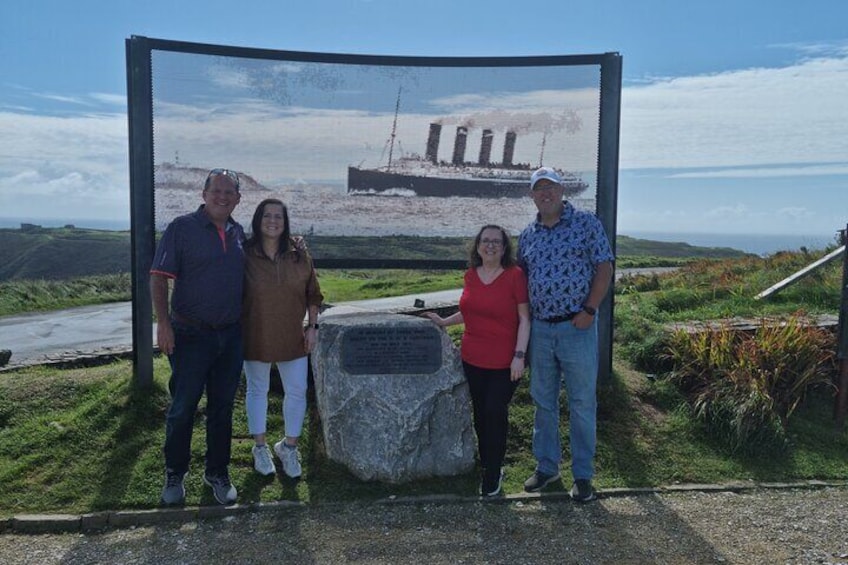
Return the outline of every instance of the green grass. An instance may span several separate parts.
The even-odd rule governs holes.
[[[57,310],[72,307],[114,302],[127,301],[131,299],[131,278],[128,272],[115,274],[83,277],[66,280],[19,280],[0,282],[0,316],[6,316],[29,312]]]
[[[658,275],[623,276],[615,286],[615,342],[625,357],[642,371],[661,372],[668,369],[661,361],[665,345],[666,323],[694,320],[714,320],[738,317],[754,320],[764,317],[786,317],[796,313],[819,314],[836,314],[840,309],[842,272],[841,262],[833,262],[769,298],[757,300],[756,295],[821,257],[825,253],[783,252],[765,258],[753,257],[719,260],[703,260],[687,263],[674,272]]]
[[[167,387],[168,367],[162,358],[156,358],[154,387],[149,391],[135,391],[130,383],[130,362],[120,360],[104,366],[73,369],[35,367],[0,374],[0,485],[0,517],[31,512],[82,512],[123,508],[154,508],[157,504],[162,482],[164,422],[168,401]],[[785,481],[804,479],[838,480],[848,476],[848,433],[833,431],[831,395],[820,392],[809,397],[789,422],[790,448],[778,454],[757,458],[734,454],[710,438],[690,415],[680,396],[667,382],[652,382],[618,359],[613,382],[601,388],[599,395],[599,437],[596,484],[601,487],[643,487],[685,482],[698,483],[740,480]],[[238,392],[234,417],[232,479],[239,490],[239,502],[290,500],[321,502],[439,493],[474,496],[478,487],[476,472],[450,479],[435,479],[395,485],[361,481],[323,456],[314,398],[310,398],[307,420],[301,442],[305,479],[296,482],[281,477],[259,477],[252,469],[251,439],[247,431],[243,387]],[[511,429],[508,443],[506,493],[521,492],[521,483],[535,468],[531,450],[533,411],[526,378],[516,393],[510,412]],[[202,405],[195,425],[191,469],[186,485],[188,504],[215,504],[201,480],[205,434]],[[268,429],[277,434],[282,428],[280,395],[271,393]],[[567,409],[563,406],[561,417],[564,445],[567,454]],[[566,461],[563,483],[552,486],[552,490],[569,488]]]
[[[33,227],[25,230],[0,228],[0,316],[125,300],[131,297],[130,232],[71,228],[49,228]],[[398,236],[374,237],[350,237],[310,236],[308,243],[315,258],[405,259],[410,260],[447,259],[463,261],[467,259],[468,238]],[[338,301],[441,290],[461,286],[461,270],[449,272],[419,271],[322,271],[322,281],[329,292],[327,301]],[[685,265],[700,258],[742,257],[742,252],[728,249],[697,247],[682,243],[655,242],[620,236],[617,240],[618,268]]]
[[[67,279],[86,276],[129,272],[131,267],[130,232],[68,228],[34,228],[30,230],[21,230],[0,228],[0,281],[35,279]]]
[[[801,308],[811,312],[834,312],[838,306],[839,273],[835,265],[766,302],[751,297],[811,261],[801,253],[766,259],[750,258],[698,262],[663,277],[635,277],[620,284],[616,298],[614,379],[599,390],[599,438],[596,482],[599,487],[641,487],[687,482],[842,480],[848,475],[848,431],[834,431],[832,391],[816,388],[793,414],[787,426],[788,447],[759,457],[735,452],[709,435],[694,416],[682,395],[668,380],[647,378],[645,368],[633,369],[640,359],[655,359],[649,340],[665,321],[712,318],[729,312],[753,316],[793,312]],[[123,508],[151,508],[157,505],[163,477],[164,418],[168,403],[166,361],[156,358],[154,388],[144,392],[132,389],[130,363],[124,360],[97,367],[70,369],[37,367],[0,372],[0,517],[31,512],[79,512]],[[277,477],[261,477],[253,472],[242,390],[238,392],[234,420],[232,476],[242,502],[283,500],[334,501],[436,493],[475,494],[478,484],[475,472],[457,478],[420,481],[396,486],[359,481],[341,466],[325,459],[314,400],[310,404],[301,444],[306,478],[298,483]],[[379,272],[320,272],[328,302],[454,288],[461,284],[461,273]],[[516,493],[535,466],[531,451],[533,408],[526,378],[516,393],[510,412],[511,432],[508,440],[506,493]],[[208,490],[201,485],[205,433],[201,407],[195,426],[190,475],[187,480],[188,504],[214,504]],[[271,394],[268,429],[278,434],[282,427],[279,395]],[[567,409],[563,404],[561,418],[566,458],[568,452]],[[567,460],[563,483],[553,488],[569,488]],[[449,334],[456,339],[462,328],[452,327]]]
[[[460,288],[463,283],[463,271],[457,271],[365,270],[361,271],[319,270],[319,282],[326,302],[330,304],[347,301],[409,295]]]

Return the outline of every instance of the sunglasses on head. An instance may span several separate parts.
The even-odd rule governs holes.
[[[208,188],[209,181],[212,177],[222,175],[226,176],[231,179],[234,183],[234,188],[238,191],[240,184],[240,180],[238,175],[235,171],[223,168],[215,168],[211,169],[207,177],[206,185]]]

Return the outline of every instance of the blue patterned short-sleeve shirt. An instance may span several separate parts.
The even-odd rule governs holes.
[[[531,312],[535,319],[546,319],[580,311],[590,291],[597,264],[614,260],[609,241],[599,220],[594,214],[576,209],[568,202],[564,202],[564,209],[559,221],[550,228],[541,223],[539,217],[522,231],[518,244],[518,258],[527,275]]]

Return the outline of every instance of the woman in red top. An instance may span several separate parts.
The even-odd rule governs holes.
[[[439,326],[465,323],[461,347],[463,366],[471,395],[475,430],[477,436],[480,461],[483,468],[481,491],[482,496],[497,496],[501,491],[508,425],[508,406],[525,368],[524,360],[530,332],[530,316],[526,277],[513,258],[511,241],[503,228],[495,225],[486,225],[478,232],[470,252],[470,267],[466,273],[458,312],[446,318],[430,313],[425,314]]]

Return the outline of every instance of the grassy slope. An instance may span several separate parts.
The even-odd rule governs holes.
[[[126,232],[63,228],[39,228],[31,230],[0,229],[0,280],[62,279],[130,271],[130,233]],[[435,258],[465,260],[468,242],[465,238],[398,236],[379,238],[314,236],[309,239],[309,246],[316,258],[331,257],[426,259]],[[717,258],[742,256],[743,252],[725,248],[708,248],[691,246],[685,243],[669,243],[635,239],[620,235],[617,240],[617,251],[620,258],[632,257],[674,259],[710,257]]]
[[[678,393],[666,382],[649,380],[623,360],[620,339],[630,331],[634,340],[644,340],[645,333],[635,321],[704,318],[720,312],[741,310],[756,316],[756,312],[792,311],[802,306],[811,311],[832,311],[836,266],[790,289],[773,302],[759,307],[750,297],[752,289],[761,290],[810,259],[801,255],[695,264],[665,278],[636,278],[621,285],[617,298],[615,380],[599,391],[598,485],[602,487],[663,485],[675,482],[717,482],[745,479],[776,481],[803,479],[844,479],[848,474],[848,432],[833,431],[831,394],[814,392],[790,422],[791,448],[762,458],[733,454],[709,437],[691,418]],[[125,360],[101,367],[79,369],[33,368],[0,373],[0,485],[0,517],[23,512],[54,511],[80,512],[110,508],[146,508],[156,506],[162,479],[162,445],[167,404],[167,363],[158,357],[153,391],[134,391],[130,384],[131,367]],[[400,486],[363,483],[321,455],[319,429],[312,400],[302,444],[306,479],[297,483],[275,478],[263,478],[253,473],[242,393],[240,389],[235,410],[232,473],[242,502],[281,500],[320,501],[440,492],[473,495],[478,484],[474,474],[453,479],[422,481]],[[520,492],[522,480],[534,469],[530,443],[533,411],[525,379],[513,402],[508,452],[506,492]],[[337,300],[360,298],[422,282],[456,285],[457,279],[440,280],[433,274],[364,273],[338,273]],[[187,483],[189,504],[212,504],[208,489],[202,488],[203,417],[197,417],[191,473]],[[269,411],[269,430],[281,430],[280,397],[272,396]],[[563,407],[562,421],[565,428],[568,417]]]
[[[130,233],[124,232],[63,228],[36,228],[31,230],[0,229],[0,316],[116,301],[129,300],[131,296],[130,263],[129,255]],[[322,269],[320,273],[328,302],[444,290],[461,286],[461,272],[371,270],[367,271],[343,271]],[[468,241],[458,238],[396,236],[385,238],[347,237],[313,237],[308,243],[316,257],[334,257],[355,256],[363,259],[392,256],[406,259],[449,258],[464,260]],[[703,255],[715,258],[744,255],[736,250],[691,247],[687,244],[654,242],[621,236],[618,241],[618,267],[678,266]]]
[[[0,485],[0,517],[27,512],[82,512],[107,509],[156,507],[161,486],[164,419],[168,403],[166,362],[156,359],[156,377],[153,391],[134,391],[130,385],[130,362],[121,361],[105,366],[81,369],[33,368],[0,374]],[[601,487],[645,487],[679,482],[704,483],[739,480],[788,481],[803,479],[841,480],[848,474],[848,434],[834,432],[830,415],[831,396],[813,396],[791,422],[792,448],[785,453],[757,458],[733,455],[709,438],[690,420],[675,391],[662,382],[654,383],[617,360],[615,382],[599,391],[599,439],[596,483]],[[476,473],[454,478],[419,481],[401,485],[361,482],[339,465],[325,459],[320,449],[321,435],[312,398],[301,444],[305,474],[300,482],[274,477],[262,477],[253,472],[242,387],[238,393],[234,418],[232,477],[240,493],[240,502],[287,500],[322,502],[447,492],[472,497],[478,487]],[[531,448],[533,409],[525,379],[513,400],[506,470],[506,493],[521,492],[521,482],[534,470]],[[205,433],[201,405],[193,441],[191,472],[187,481],[188,504],[215,504],[201,482]],[[280,396],[271,394],[268,425],[273,438],[282,430]],[[553,485],[553,490],[569,488],[567,460],[562,484]],[[561,418],[565,429],[568,415],[563,408]],[[563,434],[567,455],[568,435]]]
[[[0,281],[15,279],[66,279],[85,276],[130,272],[130,237],[128,232],[57,228],[31,231],[0,229]]]
[[[750,300],[751,290],[772,282],[808,260],[800,253],[771,258],[698,263],[654,281],[652,277],[636,278],[621,287],[617,300],[614,380],[600,388],[597,483],[600,487],[651,486],[683,482],[699,483],[741,480],[786,481],[805,479],[841,480],[848,475],[848,431],[834,431],[832,419],[833,396],[830,390],[815,390],[789,422],[790,447],[784,451],[757,456],[734,453],[704,432],[673,385],[635,370],[624,357],[628,343],[643,343],[647,331],[639,324],[674,319],[696,319],[733,308],[749,312],[833,311],[839,283],[840,267],[834,264],[814,278],[793,287],[772,304]],[[153,391],[134,391],[130,384],[130,364],[126,361],[86,369],[29,368],[0,374],[0,485],[0,516],[23,512],[56,511],[80,512],[110,508],[146,508],[156,506],[161,485],[164,417],[168,402],[166,361],[157,357]],[[234,420],[232,476],[244,502],[283,500],[324,501],[431,493],[474,494],[478,482],[474,473],[453,479],[420,481],[398,486],[360,482],[340,466],[325,459],[320,448],[321,436],[312,398],[302,444],[306,479],[299,482],[260,477],[252,471],[251,440],[247,431],[242,389],[238,394]],[[533,410],[526,379],[518,389],[511,408],[506,492],[521,492],[521,483],[534,469],[531,445]],[[204,425],[202,415],[196,420],[192,468],[187,487],[189,504],[212,504],[208,491],[201,484]],[[381,291],[396,278],[418,281],[421,273],[388,276],[383,280],[350,274],[350,298]],[[269,427],[272,437],[281,431],[280,397],[272,394],[269,410]],[[564,405],[561,416],[564,433],[567,426],[567,412]],[[567,461],[564,483],[553,488],[568,488]],[[456,339],[462,330],[454,326],[449,332]],[[567,455],[567,432],[562,434]]]

